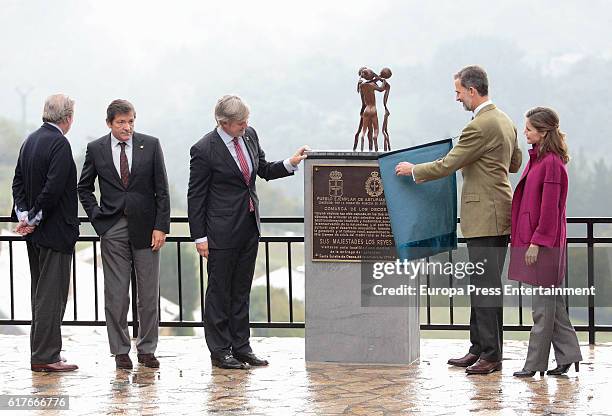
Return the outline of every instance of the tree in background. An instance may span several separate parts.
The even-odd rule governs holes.
[[[194,311],[200,307],[199,261],[199,257],[191,243],[181,243],[180,249],[181,267],[181,289],[183,321],[191,321],[195,319],[199,321],[202,317],[194,317]],[[178,258],[177,243],[173,242],[167,242],[161,250],[160,269],[160,295],[166,299],[179,306],[178,265]],[[163,330],[173,335],[194,335],[194,328],[168,328]],[[204,285],[206,285],[206,275],[204,275]]]
[[[271,321],[280,322],[290,322],[288,293],[283,289],[271,288],[270,293],[271,315]],[[256,286],[251,292],[250,315],[251,322],[267,322],[267,295],[265,286]],[[299,337],[304,337],[304,329],[275,329],[257,328],[252,330],[252,336],[259,336]],[[293,298],[293,318],[295,322],[304,322],[305,314],[304,302]]]
[[[19,124],[1,117],[0,118],[0,147],[2,150],[0,153],[0,189],[4,190],[0,194],[0,211],[2,216],[10,215],[12,208],[12,193],[11,189],[15,166],[19,151],[24,138],[20,132],[22,127]]]

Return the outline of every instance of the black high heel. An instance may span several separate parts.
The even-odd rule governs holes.
[[[533,377],[536,373],[536,371],[531,371],[523,369],[523,370],[515,372],[513,374],[514,377],[518,377],[522,378]],[[544,376],[544,371],[540,371],[540,376]]]
[[[572,363],[568,363],[570,364],[560,365],[555,368],[555,369],[547,371],[547,375],[562,375],[568,372],[569,368],[571,367]],[[579,372],[579,362],[576,362],[572,364],[574,364],[575,370],[577,372]]]

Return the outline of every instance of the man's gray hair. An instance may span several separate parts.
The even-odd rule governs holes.
[[[237,95],[225,95],[218,100],[215,107],[215,119],[219,127],[222,122],[242,122],[248,119],[250,112],[248,105]]]
[[[45,102],[42,118],[43,122],[48,122],[57,124],[68,120],[68,118],[73,116],[74,110],[74,100],[63,94],[55,94],[48,97]]]
[[[477,65],[472,65],[463,68],[453,77],[460,80],[461,84],[464,88],[469,88],[471,87],[475,88],[480,96],[488,96],[488,79],[486,71],[481,67]]]

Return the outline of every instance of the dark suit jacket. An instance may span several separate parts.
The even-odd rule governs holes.
[[[22,211],[28,211],[30,219],[34,218],[42,208],[43,217],[40,223],[26,239],[41,246],[72,255],[79,233],[78,208],[76,184],[76,168],[73,158],[70,144],[61,132],[53,126],[46,123],[28,137],[21,147],[12,186],[14,202],[12,213],[13,219],[17,219],[14,210],[15,205]]]
[[[116,223],[123,214],[127,216],[130,242],[138,249],[150,247],[153,228],[169,234],[170,224],[170,204],[167,178],[162,149],[158,138],[134,132],[132,140],[132,159],[128,186],[125,188],[113,162],[110,133],[88,144],[84,165],[78,185],[79,199],[98,235],[102,235]],[[96,176],[100,190],[100,201],[99,205],[94,193]]]
[[[256,175],[266,180],[270,180],[291,175],[286,169],[282,161],[270,162],[266,161],[264,151],[260,146],[257,134],[253,128],[248,127],[243,138],[253,166],[253,170],[248,187],[245,182],[242,173],[216,129],[206,135],[191,148],[190,173],[188,192],[188,213],[191,237],[195,239],[203,237],[208,237],[209,248],[217,249],[234,248],[240,245],[245,238],[239,231],[249,228],[243,226],[249,219],[249,197],[253,199],[257,226],[260,231],[259,203],[255,183]]]

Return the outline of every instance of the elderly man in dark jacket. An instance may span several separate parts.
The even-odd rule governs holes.
[[[46,98],[43,114],[43,125],[26,139],[21,148],[12,185],[14,204],[13,218],[20,221],[16,231],[26,237],[31,276],[31,294],[32,320],[30,338],[32,371],[63,372],[77,370],[77,366],[66,363],[59,355],[62,346],[61,327],[69,289],[71,260],[79,232],[76,170],[70,144],[65,136],[73,123],[74,101],[65,95],[57,94]]]

